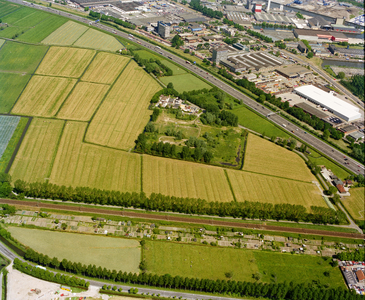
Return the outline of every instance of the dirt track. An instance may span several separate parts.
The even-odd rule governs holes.
[[[128,217],[155,220],[165,220],[184,223],[205,224],[216,226],[225,226],[238,228],[242,228],[271,231],[288,232],[300,234],[309,234],[314,235],[338,237],[363,239],[365,238],[365,234],[351,233],[326,231],[322,230],[306,229],[295,228],[276,226],[269,225],[251,224],[227,221],[200,219],[188,218],[180,216],[162,215],[143,213],[141,212],[119,211],[89,207],[79,207],[55,204],[21,200],[0,199],[0,203],[5,203],[18,206],[24,206],[60,210],[82,212],[96,213],[98,214],[123,216]]]

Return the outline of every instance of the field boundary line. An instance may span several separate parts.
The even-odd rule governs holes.
[[[24,30],[18,37],[17,36],[15,40],[14,38],[14,41],[19,37],[30,30],[34,28],[49,18],[53,17],[53,15],[52,15],[47,12],[44,13],[49,14],[49,16],[43,20],[39,22],[32,27],[28,27],[28,29]],[[19,27],[17,26],[12,26],[15,27]]]
[[[80,38],[78,38],[74,41],[75,42],[70,45],[73,46],[83,35],[91,29],[93,28],[89,27],[88,27],[83,24],[83,26],[86,26],[84,27],[89,28],[83,32],[79,37]],[[85,48],[89,48],[87,47],[82,47]],[[95,49],[95,50],[97,49],[93,48],[91,49]]]
[[[59,146],[62,138],[63,134],[67,121],[63,121],[63,126],[59,135],[58,140],[56,144],[54,152],[52,156],[52,158],[47,175],[47,179],[48,178],[51,176],[53,169],[54,162],[57,155]],[[49,181],[49,179],[46,180]]]
[[[234,193],[231,183],[229,179],[229,177],[227,173],[227,171],[228,170],[224,169],[224,173],[226,178],[231,192],[234,200],[236,202],[238,202]]]
[[[6,168],[5,169],[4,173],[8,173],[9,172],[12,165],[19,150],[22,142],[24,138],[33,119],[33,117],[27,117],[28,119],[26,126],[25,126],[21,136],[16,146],[12,155]]]
[[[248,138],[248,132],[249,131],[245,130],[245,139],[242,151],[243,151],[242,161],[241,166],[239,170],[243,170],[244,164],[246,153]]]
[[[4,39],[4,43],[0,46],[0,50],[1,50],[3,46],[7,43],[8,40],[3,38],[0,38],[0,39]]]

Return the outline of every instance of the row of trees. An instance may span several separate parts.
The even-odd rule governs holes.
[[[258,32],[248,29],[247,28],[247,33],[248,33],[252,36],[259,38],[264,41],[268,43],[272,43],[273,42],[272,38],[266,36]]]
[[[121,19],[115,18],[111,16],[107,16],[107,15],[95,12],[90,10],[89,12],[89,16],[95,19],[97,19],[105,21],[111,21],[126,28],[132,29],[134,30],[136,26],[128,22],[122,21]]]
[[[319,299],[334,300],[341,299],[354,300],[361,299],[361,295],[357,295],[352,291],[346,290],[342,288],[333,289],[329,289],[317,284],[276,283],[246,282],[231,280],[217,280],[193,278],[178,276],[172,276],[168,274],[159,275],[143,272],[137,274],[113,270],[89,265],[88,267],[79,263],[72,262],[65,260],[61,265],[63,270],[74,273],[78,275],[86,275],[90,277],[109,280],[116,282],[152,286],[163,288],[180,289],[219,294],[228,294],[234,296],[243,297],[247,296],[274,299],[303,300],[315,300]],[[87,286],[88,283],[83,280],[74,277],[55,275],[49,271],[39,270],[17,259],[14,262],[14,266],[18,269],[28,274],[34,275],[36,273],[41,279],[52,280],[58,276],[58,280],[63,280],[64,284],[73,285]],[[44,265],[44,261],[42,262],[39,258],[43,255],[31,250],[27,250],[27,256],[33,262]]]
[[[346,217],[342,211],[335,211],[329,208],[322,208],[318,211],[316,206],[311,207],[312,213],[307,213],[306,209],[303,205],[281,204],[276,204],[246,201],[242,202],[209,202],[203,199],[189,198],[183,198],[152,193],[148,198],[143,192],[135,193],[101,190],[93,188],[83,187],[60,186],[46,182],[42,183],[38,182],[30,183],[21,180],[17,180],[14,185],[14,192],[30,197],[48,199],[57,199],[65,201],[70,201],[106,205],[113,205],[123,207],[131,207],[145,209],[151,211],[169,211],[190,214],[208,215],[229,216],[236,218],[249,219],[268,219],[298,221],[337,224],[346,222]]]
[[[365,250],[363,249],[358,250],[360,251],[344,252],[339,253],[335,256],[340,260],[345,261],[365,261]]]
[[[205,7],[200,4],[200,0],[191,0],[190,2],[190,6],[191,8],[200,12],[204,15],[209,17],[211,18],[215,18],[219,19],[223,18],[223,13],[220,11],[216,11],[212,9],[208,8]]]
[[[340,82],[355,95],[357,96],[364,101],[364,87],[365,83],[364,82],[365,78],[364,75],[353,75],[349,81],[343,80]]]
[[[155,59],[151,58],[149,59],[142,59],[138,54],[134,54],[134,58],[136,62],[137,62],[139,66],[144,66],[146,71],[149,73],[153,73],[155,76],[160,77],[161,75],[166,76],[171,76],[173,75],[173,71],[168,67],[163,64],[159,59]]]

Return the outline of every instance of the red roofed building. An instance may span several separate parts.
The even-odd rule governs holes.
[[[359,282],[365,282],[365,276],[362,270],[358,270],[357,272],[356,270],[356,275]]]
[[[343,185],[339,184],[337,184],[336,187],[340,193],[346,193],[345,189],[344,189]]]

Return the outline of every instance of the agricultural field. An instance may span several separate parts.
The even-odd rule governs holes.
[[[1,158],[6,149],[11,138],[14,132],[17,127],[21,117],[5,116],[0,115],[0,158]]]
[[[209,201],[229,202],[234,200],[225,173],[224,169],[217,167],[170,159],[143,155],[143,190],[148,196],[152,193],[159,193],[166,195],[180,197],[200,198]]]
[[[15,72],[33,73],[44,56],[49,46],[38,46],[8,41],[0,48],[0,71]]]
[[[118,50],[126,48],[117,40],[117,39],[110,35],[99,31],[94,29],[88,29],[73,45],[75,46],[88,48],[97,49],[105,51],[109,51],[114,52]]]
[[[12,114],[18,114],[22,115],[35,116],[51,117],[55,115],[66,98],[76,83],[77,79],[57,77],[50,77],[33,75],[31,79],[17,102],[12,110]]]
[[[8,227],[7,229],[16,240],[38,252],[45,254],[52,258],[56,256],[60,262],[63,259],[67,259],[73,262],[79,262],[86,265],[93,264],[112,270],[122,270],[128,272],[139,272],[138,266],[140,262],[141,252],[140,246],[138,241],[134,240],[102,236],[88,235],[73,233],[32,229],[17,227]]]
[[[14,152],[16,147],[28,121],[28,119],[26,118],[21,117],[19,122],[12,136],[7,145],[7,146],[0,159],[0,172],[4,172],[6,169]]]
[[[361,187],[357,188],[351,188],[350,191],[351,196],[350,197],[346,197],[345,199],[341,201],[353,218],[357,220],[364,221],[365,217],[365,189],[364,187]]]
[[[256,114],[244,106],[238,108],[231,111],[238,116],[239,124],[256,132],[270,137],[273,136],[284,138],[289,138],[290,136],[282,130],[277,127],[273,124],[268,121],[264,118]]]
[[[310,206],[317,206],[328,207],[321,196],[321,192],[315,184],[286,179],[243,171],[227,170],[227,173],[234,193],[237,201],[255,201],[267,203],[279,204],[286,203],[296,205],[302,205],[310,211]]]
[[[160,88],[156,81],[134,62],[131,61],[111,89],[100,107],[91,122],[86,135],[86,141],[92,143],[119,149],[130,149],[134,147],[134,142],[145,126],[150,118],[151,111],[147,109],[150,101],[152,97]]]
[[[5,40],[4,39],[0,39],[0,49],[1,47],[5,42]]]
[[[66,77],[70,77],[77,78],[81,76],[85,69],[89,64],[95,54],[95,50],[80,49],[76,48],[62,47],[50,47],[50,48],[36,71],[36,74],[41,75],[59,76]]]
[[[54,31],[41,42],[45,44],[66,45],[71,45],[83,34],[89,29],[85,26],[71,21],[69,21]]]
[[[318,280],[323,284],[328,284],[332,287],[343,287],[343,281],[340,269],[329,266],[330,259],[326,261],[322,258],[308,255],[295,255],[253,250],[227,248],[182,244],[168,242],[148,241],[143,251],[143,259],[146,259],[148,272],[155,273],[160,275],[167,274],[174,276],[179,275],[183,277],[217,279],[228,280],[225,274],[231,272],[233,276],[230,280],[254,282],[253,274],[259,273],[261,277],[261,282],[268,283],[276,282],[280,283],[293,281],[298,284],[303,283],[310,283],[314,280]],[[322,274],[326,271],[330,272],[330,277],[326,277]]]
[[[141,159],[140,155],[125,152],[88,144],[82,142],[85,131],[88,124],[79,122],[67,122],[60,142],[50,178],[50,182],[60,185],[82,186],[110,190],[117,190],[125,192],[139,192],[141,189]]]
[[[60,136],[64,126],[64,121],[38,118],[34,118],[32,121],[30,126],[12,165],[9,173],[10,173],[14,182],[19,178],[28,182],[44,182],[45,179],[49,177],[56,152]]]
[[[249,134],[247,143],[243,170],[292,179],[310,182],[317,179],[312,174],[302,158],[297,154],[291,151],[253,134]]]
[[[104,97],[109,88],[109,85],[100,84],[85,82],[78,82],[75,87],[69,96],[60,109],[57,115],[57,118],[63,119],[85,121],[89,121]]]
[[[13,3],[6,1],[0,1],[0,17],[2,17],[9,14],[10,13],[20,8],[20,6],[14,3]]]
[[[0,73],[0,113],[9,113],[11,109],[29,80],[31,76],[29,75],[25,75],[17,73]]]
[[[81,79],[83,81],[99,83],[108,84],[112,84],[120,73],[123,70],[130,59],[119,55],[102,52],[99,52],[95,57],[83,75]]]
[[[211,89],[212,87],[203,81],[191,74],[187,73],[187,74],[178,75],[162,77],[160,79],[161,83],[162,82],[166,85],[171,82],[176,90],[181,93],[181,92],[185,91],[198,90],[206,88],[207,89]]]
[[[26,7],[21,7],[20,9],[16,10],[9,14],[1,18],[3,23],[5,23],[9,24],[9,27],[30,28],[33,27],[44,20],[51,16],[49,14],[42,11]]]

